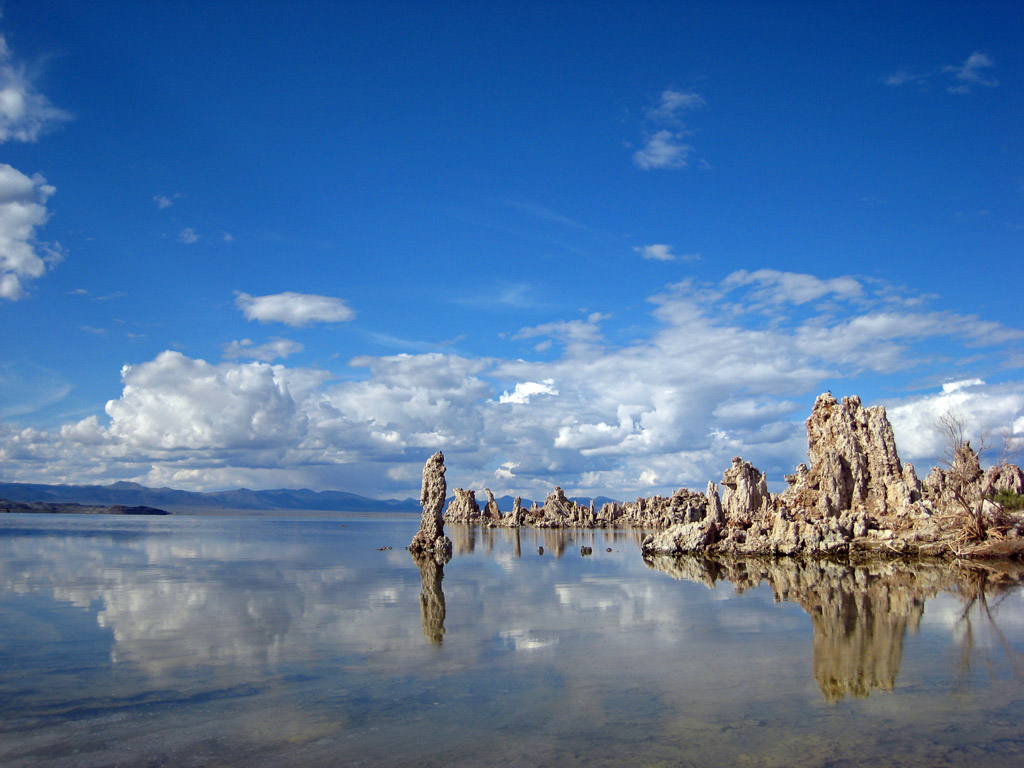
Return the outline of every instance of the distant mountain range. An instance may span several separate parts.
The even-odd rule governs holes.
[[[161,508],[272,510],[303,510],[353,512],[420,512],[419,500],[413,498],[380,500],[341,491],[314,491],[307,489],[237,490],[203,493],[164,488],[151,488],[135,483],[122,481],[107,485],[55,485],[12,483],[0,483],[0,499],[19,502],[70,503],[99,505],[147,506]],[[496,499],[503,514],[512,510],[513,496],[503,496]],[[598,496],[594,501],[597,508],[613,499]],[[577,503],[590,504],[590,498],[573,497]],[[523,507],[530,507],[532,500],[522,499]],[[483,508],[486,499],[478,499]]]
[[[156,507],[267,510],[305,510],[359,512],[415,512],[421,509],[416,499],[395,500],[379,500],[339,491],[316,492],[308,489],[238,490],[205,493],[184,491],[168,488],[151,488],[135,483],[123,481],[104,486],[92,485],[54,485],[11,483],[0,483],[0,498],[12,501],[136,506],[141,505]]]

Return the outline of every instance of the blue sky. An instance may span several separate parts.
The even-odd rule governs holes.
[[[814,3],[245,3],[8,2],[0,28],[0,480],[32,482],[139,482],[193,489],[301,486],[387,496],[415,494],[424,458],[445,450],[451,485],[538,496],[557,483],[574,492],[627,497],[705,485],[740,454],[768,472],[774,485],[806,455],[803,423],[817,394],[827,389],[888,407],[902,456],[924,474],[942,452],[934,420],[951,409],[989,446],[989,461],[1024,434],[1024,314],[1021,309],[1024,244],[1024,14],[1012,3],[864,3],[840,9]]]

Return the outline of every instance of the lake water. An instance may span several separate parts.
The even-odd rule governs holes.
[[[456,555],[442,570],[403,551],[419,524],[413,517],[383,519],[323,515],[137,518],[132,516],[0,515],[0,766],[335,766],[339,765],[502,766],[845,766],[849,765],[1020,766],[1024,748],[1024,597],[1017,574],[883,563],[855,569],[834,564],[642,559],[636,532],[448,529]]]

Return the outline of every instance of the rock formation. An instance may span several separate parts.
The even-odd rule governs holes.
[[[528,516],[527,511],[523,509],[521,496],[515,496],[513,503],[513,509],[509,514],[501,518],[499,524],[503,526],[517,528],[526,525]]]
[[[992,467],[985,473],[982,492],[984,496],[989,496],[995,493],[1002,492],[1024,495],[1024,472],[1020,467],[1001,461]]]
[[[765,475],[747,462],[735,456],[732,460],[732,466],[724,472],[721,483],[725,490],[722,506],[725,518],[730,524],[742,526],[749,525],[752,515],[764,512],[770,503],[770,496]]]
[[[455,495],[444,515],[444,521],[451,523],[475,523],[480,521],[481,511],[475,497],[475,491],[456,488]]]
[[[911,465],[902,465],[896,450],[892,428],[882,407],[864,408],[856,396],[837,401],[830,393],[818,397],[807,423],[809,465],[801,464],[795,473],[786,477],[789,487],[776,497],[768,492],[764,475],[738,457],[721,478],[726,490],[720,517],[677,522],[661,533],[647,537],[642,546],[646,553],[727,552],[749,555],[845,555],[852,551],[878,551],[890,553],[981,555],[1024,551],[1024,518],[1005,514],[1000,506],[983,498],[993,489],[1024,487],[1024,474],[1010,464],[983,473],[970,445],[961,446],[949,470],[935,469],[922,485]]]
[[[816,512],[819,517],[835,516],[844,510],[864,509],[868,514],[880,516],[903,511],[915,500],[912,485],[908,483],[896,450],[894,435],[883,406],[864,408],[857,396],[843,398],[841,403],[827,392],[817,398],[807,424],[809,469],[798,469],[797,473],[786,478],[791,485],[783,495],[783,503],[789,508]]]
[[[420,528],[410,544],[409,549],[412,553],[429,553],[441,562],[446,562],[451,556],[453,543],[444,535],[442,514],[447,490],[443,452],[439,451],[427,460],[423,468],[421,498],[422,514]]]
[[[486,505],[482,514],[485,519],[495,524],[499,524],[502,519],[502,515],[495,498],[491,490],[485,487],[485,492],[487,499]]]
[[[949,469],[935,469],[922,484],[912,465],[900,463],[892,427],[882,406],[864,407],[856,395],[838,400],[828,393],[819,396],[806,423],[809,461],[785,478],[789,486],[781,494],[770,494],[765,474],[738,456],[721,476],[722,496],[713,481],[702,494],[682,487],[668,497],[656,496],[623,503],[605,503],[600,510],[570,500],[559,486],[539,506],[536,501],[525,511],[518,496],[509,515],[502,517],[490,489],[485,512],[481,513],[473,491],[458,490],[446,516],[447,520],[509,527],[568,528],[631,528],[658,531],[642,540],[644,553],[725,552],[747,555],[845,555],[858,552],[968,556],[1024,554],[1024,515],[1005,510],[994,494],[1024,494],[1024,471],[1003,462],[984,473],[969,443],[960,447]]]

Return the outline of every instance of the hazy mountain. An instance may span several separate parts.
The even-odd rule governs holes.
[[[55,485],[12,483],[0,483],[0,499],[21,502],[67,503],[134,506],[266,510],[306,510],[352,512],[420,512],[419,501],[413,498],[380,500],[341,491],[314,491],[307,489],[235,490],[205,493],[184,491],[170,488],[150,488],[137,483],[120,481],[109,485]],[[502,512],[507,513],[512,510],[514,498],[507,495],[495,498]],[[594,501],[597,509],[613,499],[598,496]],[[577,503],[590,504],[590,497],[572,497]],[[524,497],[521,504],[528,509],[533,501]],[[482,492],[477,499],[482,509],[486,500]]]
[[[74,503],[133,506],[142,505],[162,508],[173,507],[268,510],[310,510],[351,512],[380,511],[416,512],[421,509],[416,499],[395,500],[379,500],[339,491],[318,492],[307,489],[277,489],[256,491],[245,489],[206,493],[184,491],[168,488],[151,488],[135,483],[123,481],[104,486],[92,485],[53,485],[10,483],[0,483],[0,498],[23,502]]]

